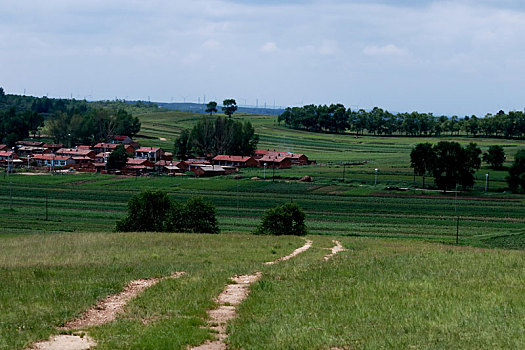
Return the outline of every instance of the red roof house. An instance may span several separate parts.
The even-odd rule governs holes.
[[[284,156],[272,155],[266,155],[264,156],[258,160],[259,162],[259,167],[276,168],[280,169],[284,169],[291,168],[292,164],[291,159]]]
[[[257,167],[258,163],[253,157],[249,156],[242,156],[222,155],[218,155],[212,159],[214,165],[229,166],[233,166],[241,168],[248,167]]]

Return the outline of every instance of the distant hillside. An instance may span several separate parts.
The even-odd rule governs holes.
[[[171,110],[175,110],[187,112],[200,113],[205,113],[206,104],[191,103],[157,103],[159,107]],[[285,109],[264,108],[260,107],[249,107],[239,106],[237,112],[240,113],[254,114],[265,115],[280,115]],[[221,111],[221,106],[217,106],[218,110]]]

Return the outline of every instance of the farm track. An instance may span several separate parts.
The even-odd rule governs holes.
[[[61,335],[53,336],[50,340],[38,342],[32,345],[28,350],[86,350],[96,345],[96,342],[84,332],[79,332],[79,330],[89,327],[102,325],[114,321],[116,317],[130,300],[136,297],[146,289],[151,287],[163,280],[178,278],[186,273],[184,272],[175,272],[172,275],[160,278],[154,278],[131,281],[124,289],[121,293],[109,296],[99,302],[94,306],[83,314],[80,318],[67,322],[60,330],[73,332],[73,335]]]
[[[223,350],[228,349],[225,340],[227,337],[227,324],[237,316],[236,309],[248,295],[250,291],[250,285],[259,280],[263,274],[259,271],[251,275],[246,275],[234,276],[230,279],[233,283],[227,285],[215,300],[220,307],[207,311],[209,319],[208,324],[209,329],[217,332],[215,340],[207,340],[204,344],[190,348],[193,350]],[[308,250],[313,244],[313,240],[307,240],[304,245],[296,249],[290,254],[269,262],[264,263],[264,265],[271,265],[288,260]]]

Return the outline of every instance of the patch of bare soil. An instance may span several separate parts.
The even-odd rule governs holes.
[[[109,296],[99,302],[80,317],[65,324],[61,329],[64,330],[72,330],[109,323],[115,319],[118,313],[122,311],[127,302],[134,298],[144,290],[156,284],[162,280],[170,278],[178,278],[186,272],[177,272],[167,277],[138,280],[133,281],[128,284],[121,293]],[[95,341],[84,333],[82,336],[78,335],[64,335],[54,336],[49,340],[36,343],[29,350],[86,350],[96,345]]]
[[[86,335],[82,336],[76,335],[58,335],[53,337],[49,340],[36,343],[29,349],[34,350],[87,350],[96,345],[96,343],[93,339]]]
[[[92,308],[79,318],[66,323],[63,328],[68,329],[78,329],[92,326],[96,326],[111,322],[115,319],[117,314],[121,311],[126,304],[128,302],[139,294],[144,290],[156,284],[164,279],[171,278],[177,278],[183,275],[185,272],[177,272],[167,277],[159,278],[153,278],[133,281],[128,284],[121,293],[109,296],[106,298],[100,301]]]
[[[27,175],[31,176],[40,175],[48,175],[51,173],[47,172],[21,172],[16,174],[23,175]]]
[[[162,141],[167,141],[167,139],[163,137],[159,137],[159,140]]]
[[[335,245],[331,250],[331,253],[328,254],[324,256],[324,260],[326,261],[336,254],[343,251],[346,251],[339,241],[332,240]]]
[[[252,275],[245,275],[235,276],[231,279],[233,283],[227,285],[223,291],[215,300],[219,305],[217,309],[210,310],[207,312],[209,317],[209,329],[216,331],[216,340],[206,342],[199,346],[190,348],[194,350],[225,350],[226,348],[225,340],[227,336],[226,330],[228,322],[237,316],[236,312],[236,308],[249,294],[249,288],[251,284],[258,280],[261,276],[261,272],[257,272]]]
[[[307,250],[311,247],[313,242],[310,240],[306,240],[306,241],[305,245],[295,250],[289,255],[280,258],[276,260],[270,262],[266,262],[265,265],[272,265],[282,261],[286,261]]]

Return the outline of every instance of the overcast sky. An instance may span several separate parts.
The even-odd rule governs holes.
[[[525,108],[525,6],[523,1],[505,0],[453,1],[407,0],[332,1],[266,0],[245,1],[207,0],[87,0],[3,0],[0,15],[0,85],[9,93],[41,96],[98,99],[138,99],[167,102],[176,101],[221,100],[234,97],[239,104],[247,104],[290,105],[342,103],[351,108],[370,108],[377,106],[393,111],[418,111],[438,114],[477,115]]]

